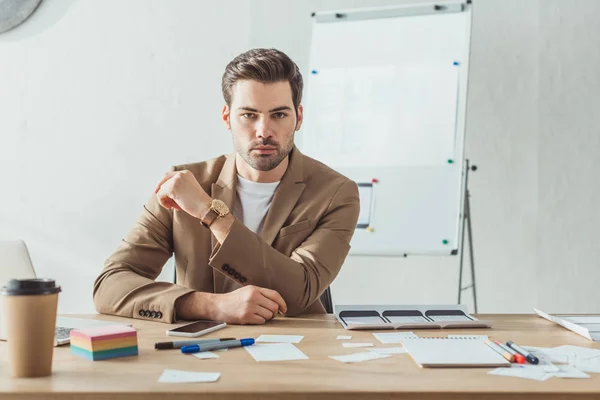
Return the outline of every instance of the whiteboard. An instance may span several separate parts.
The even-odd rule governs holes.
[[[351,254],[364,255],[455,254],[459,245],[465,181],[464,142],[471,16],[470,3],[439,3],[435,5],[420,5],[333,11],[314,14],[309,71],[305,99],[304,123],[298,142],[303,152],[339,171],[359,184],[361,211],[357,228],[351,243]]]

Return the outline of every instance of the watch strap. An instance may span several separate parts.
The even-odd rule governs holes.
[[[219,215],[215,210],[211,207],[204,216],[204,217],[201,218],[201,222],[204,226],[208,228],[215,221]]]

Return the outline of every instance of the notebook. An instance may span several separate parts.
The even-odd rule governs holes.
[[[466,337],[457,337],[455,338],[425,338],[407,339],[402,341],[403,346],[417,364],[421,367],[429,368],[452,367],[499,367],[510,366],[510,362],[491,348],[482,340]]]

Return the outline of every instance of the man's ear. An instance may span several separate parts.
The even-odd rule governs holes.
[[[222,113],[222,120],[227,130],[231,130],[231,126],[229,121],[230,115],[230,110],[228,105],[227,104],[223,106]]]
[[[297,111],[297,118],[296,129],[294,130],[298,131],[301,127],[303,120],[303,106],[301,105],[299,105]]]

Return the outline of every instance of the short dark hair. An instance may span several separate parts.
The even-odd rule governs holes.
[[[303,78],[297,65],[284,53],[275,49],[269,49],[260,48],[247,51],[234,58],[226,67],[222,79],[222,91],[224,99],[228,106],[231,106],[232,96],[232,87],[239,80],[253,80],[264,83],[272,83],[284,81],[288,81],[291,87],[293,103],[296,111],[301,102],[303,86]]]

